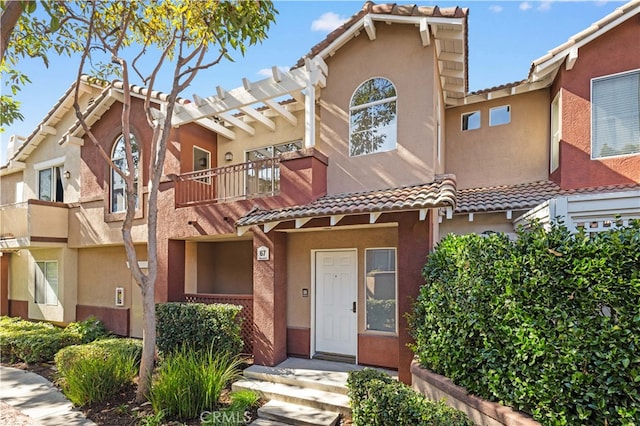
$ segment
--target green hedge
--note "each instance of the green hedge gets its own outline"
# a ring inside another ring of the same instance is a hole
[[[55,354],[64,347],[76,344],[85,343],[93,339],[106,336],[106,332],[103,324],[94,318],[90,318],[84,321],[69,324],[65,329],[47,322],[35,322],[12,317],[0,317],[0,361],[11,363],[19,361],[30,363],[53,361]]]
[[[160,352],[166,354],[181,349],[185,345],[195,350],[207,351],[212,347],[219,352],[226,352],[232,355],[240,354],[243,344],[241,336],[241,319],[238,315],[242,307],[237,305],[188,303],[171,302],[156,305],[157,321],[157,347]]]
[[[421,394],[383,372],[379,370],[366,368],[360,371],[349,372],[347,383],[354,425],[359,426],[412,426],[419,425],[442,426],[471,426],[475,424],[463,413],[446,405],[443,401],[435,402],[427,399]]]
[[[588,424],[634,425],[640,417],[640,222],[636,221],[627,227],[594,234],[570,234],[564,226],[554,226],[548,233],[538,224],[526,232],[520,232],[518,240],[513,243],[503,234],[451,236],[441,240],[422,271],[427,284],[422,287],[410,319],[410,331],[416,342],[412,348],[423,366],[447,377],[477,396],[503,403],[530,414],[544,425]]]

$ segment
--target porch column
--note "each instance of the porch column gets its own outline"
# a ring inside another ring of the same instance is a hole
[[[253,265],[254,347],[253,351],[255,363],[261,365],[274,366],[286,359],[286,254],[286,234],[278,232],[272,232],[265,234],[259,226],[253,228]],[[258,250],[265,248],[269,251],[264,260],[258,259]]]
[[[8,276],[9,278],[8,270],[10,254],[2,252],[0,252],[0,316],[9,316],[9,287]]]
[[[408,331],[408,322],[404,313],[411,312],[413,303],[419,294],[419,288],[424,283],[422,272],[428,254],[432,248],[433,217],[431,210],[425,220],[421,221],[417,212],[401,214],[398,223],[398,304],[399,336],[398,340],[399,348],[399,363],[398,376],[399,380],[407,384],[411,384],[411,376],[410,367],[413,357],[413,353],[406,345],[412,341]]]

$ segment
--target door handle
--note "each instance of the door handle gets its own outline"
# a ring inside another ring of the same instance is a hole
[[[352,312],[355,313],[356,313],[356,304],[355,300],[352,304]]]

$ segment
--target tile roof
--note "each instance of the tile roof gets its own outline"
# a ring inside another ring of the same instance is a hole
[[[304,65],[305,58],[312,58],[321,52],[368,14],[393,15],[401,16],[422,17],[459,18],[468,18],[468,8],[461,8],[457,6],[441,8],[437,6],[419,6],[414,4],[400,5],[395,3],[387,4],[377,4],[371,1],[366,1],[361,10],[356,13],[335,30],[328,34],[326,38],[311,48],[308,54],[298,60],[298,62],[292,68],[298,68]],[[467,63],[468,59],[465,53],[465,69],[468,69]],[[465,46],[467,45],[466,34],[465,35]],[[466,47],[464,51],[469,51]]]
[[[480,188],[459,189],[457,193],[457,203],[454,213],[472,213],[514,210],[527,210],[555,197],[569,195],[603,193],[636,189],[640,189],[640,183],[624,185],[615,185],[574,189],[562,189],[553,181],[540,181],[538,182]]]
[[[236,226],[240,227],[301,218],[325,217],[335,215],[346,215],[415,210],[440,207],[454,207],[456,203],[456,184],[454,175],[447,174],[445,175],[437,175],[434,181],[430,183],[388,189],[327,195],[306,205],[289,207],[271,210],[256,208],[236,222]]]

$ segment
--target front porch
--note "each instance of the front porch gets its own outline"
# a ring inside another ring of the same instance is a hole
[[[288,358],[274,367],[253,365],[244,370],[242,379],[232,385],[233,390],[248,389],[256,391],[268,402],[258,410],[259,418],[290,424],[334,425],[339,423],[340,418],[351,418],[351,412],[346,384],[349,372],[360,370],[366,367],[351,364],[310,359]],[[390,370],[383,370],[393,377],[397,377],[397,372]]]

